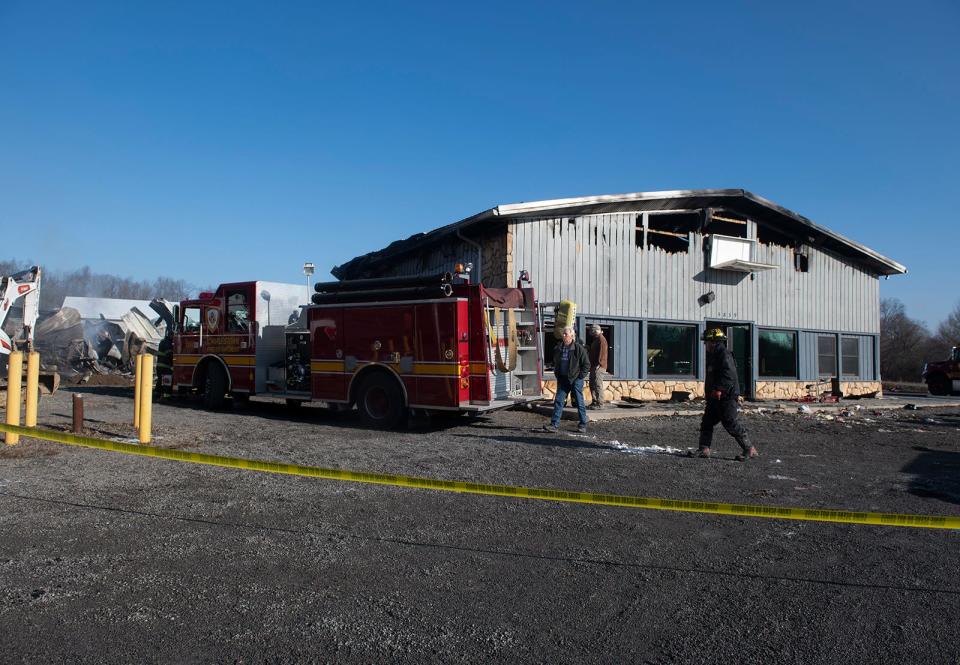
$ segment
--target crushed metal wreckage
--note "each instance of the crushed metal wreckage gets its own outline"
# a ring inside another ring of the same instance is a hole
[[[61,309],[39,321],[35,330],[34,347],[41,355],[43,368],[56,370],[66,378],[76,382],[86,382],[92,375],[117,374],[132,374],[137,354],[144,352],[157,353],[158,346],[173,321],[172,304],[162,299],[154,299],[145,306],[139,302],[120,314],[116,305],[132,302],[101,298],[95,299],[68,298]],[[144,309],[152,310],[149,317]],[[92,307],[89,302],[77,301],[95,301]]]

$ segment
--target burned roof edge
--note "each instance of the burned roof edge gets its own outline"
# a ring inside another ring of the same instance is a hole
[[[859,259],[882,275],[904,274],[908,271],[905,266],[863,245],[813,222],[807,218],[769,200],[742,189],[703,189],[699,190],[673,190],[566,198],[499,205],[450,224],[394,242],[380,250],[356,257],[345,263],[332,269],[330,273],[339,279],[347,278],[355,269],[363,265],[375,265],[381,261],[411,252],[421,247],[435,243],[452,234],[493,218],[510,219],[554,213],[567,213],[588,214],[609,208],[635,205],[639,208],[657,201],[697,200],[697,207],[710,207],[729,201],[746,201],[761,209],[757,212],[771,213],[808,229],[828,241],[832,249],[849,252],[854,260]]]

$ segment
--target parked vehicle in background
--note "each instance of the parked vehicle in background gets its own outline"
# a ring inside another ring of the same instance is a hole
[[[932,395],[947,395],[960,392],[960,347],[953,346],[950,360],[933,362],[925,364],[922,375],[923,379]]]

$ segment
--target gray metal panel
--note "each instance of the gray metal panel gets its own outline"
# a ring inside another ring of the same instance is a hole
[[[612,326],[614,331],[614,373],[613,377],[619,380],[636,380],[640,378],[640,333],[641,323],[637,321],[609,319],[584,314],[579,317],[579,330],[582,338],[586,340],[585,329],[587,324],[594,323]]]
[[[874,334],[879,332],[879,285],[877,276],[829,252],[809,246],[809,272],[795,271],[793,248],[774,245],[757,244],[755,259],[780,267],[752,275],[705,268],[705,237],[692,233],[689,252],[671,253],[655,248],[648,249],[635,245],[637,213],[627,212],[567,218],[529,218],[516,221],[513,234],[514,267],[528,269],[539,297],[546,301],[575,300],[580,311],[609,316],[694,321],[709,319],[750,321],[765,327],[829,330]],[[713,302],[701,306],[697,299],[711,290],[715,296]]]
[[[800,380],[809,381],[816,380],[818,376],[817,333],[805,332],[800,332],[798,336],[799,356],[799,372]]]

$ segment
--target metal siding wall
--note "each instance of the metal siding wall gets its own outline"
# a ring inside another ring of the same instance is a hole
[[[692,233],[689,253],[674,253],[637,247],[634,230],[639,212],[581,216],[571,225],[566,218],[531,218],[518,220],[514,225],[514,267],[529,269],[536,290],[544,302],[572,298],[580,311],[602,315],[684,321],[711,319],[751,321],[760,326],[802,329],[835,330],[857,333],[879,332],[879,278],[864,270],[817,248],[808,248],[810,269],[806,274],[794,270],[793,249],[774,245],[757,245],[756,259],[780,266],[776,269],[755,273],[753,280],[748,274],[705,269],[704,236]],[[697,298],[709,291],[716,293],[714,302],[701,306]]]
[[[817,333],[804,332],[800,332],[798,341],[799,349],[799,360],[800,380],[816,380],[818,376],[817,337]]]
[[[580,320],[584,323],[596,323],[613,326],[615,355],[614,360],[614,378],[618,380],[636,380],[640,378],[639,368],[640,348],[640,322],[627,320],[607,319],[590,315],[586,312]],[[587,335],[583,333],[583,340],[587,339]]]

